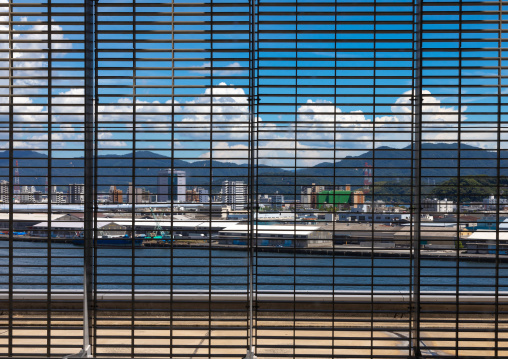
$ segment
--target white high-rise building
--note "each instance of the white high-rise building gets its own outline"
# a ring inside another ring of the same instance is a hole
[[[151,203],[151,193],[147,190],[144,188],[139,187],[133,188],[132,184],[130,181],[127,190],[127,203],[133,203],[137,204],[146,203]]]
[[[186,201],[186,171],[167,169],[163,169],[158,172],[157,186],[157,202],[168,202],[172,200],[176,202],[180,202],[182,203]]]
[[[278,193],[278,190],[275,194],[271,196],[271,201],[272,207],[277,208],[281,208],[284,206],[285,200],[284,195]]]
[[[1,180],[3,181],[0,181],[0,200],[4,203],[9,203],[9,182],[5,180]]]
[[[65,198],[63,192],[57,190],[57,186],[52,186],[51,195],[51,203],[62,204],[66,203],[65,202]]]
[[[247,187],[243,181],[223,181],[221,189],[221,202],[227,205],[231,206],[231,210],[241,210],[245,209],[247,202]]]
[[[68,199],[69,203],[78,204],[84,203],[84,184],[73,184],[69,185],[69,190],[68,195],[69,193]]]
[[[35,198],[34,193],[35,195],[36,190],[34,186],[23,186],[21,187],[20,198],[20,202],[23,203],[35,203]]]
[[[208,190],[204,188],[200,187],[197,190],[197,191],[199,195],[199,203],[208,203],[210,202],[210,198]]]

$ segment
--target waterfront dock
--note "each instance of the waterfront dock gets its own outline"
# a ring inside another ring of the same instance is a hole
[[[399,248],[369,247],[354,245],[336,245],[333,247],[313,247],[301,248],[274,246],[255,246],[254,252],[264,252],[277,253],[332,256],[341,257],[353,257],[394,258],[409,258],[411,254],[410,248]],[[508,263],[508,255],[504,255],[467,253],[464,249],[458,251],[453,249],[420,249],[420,255],[421,259],[433,259],[454,261],[459,260],[463,261],[492,262]],[[178,240],[174,242],[170,242],[146,240],[140,248],[186,248],[223,250],[238,251],[246,251],[249,249],[247,245],[220,244],[216,242],[209,243],[209,242],[186,240]],[[48,238],[43,237],[25,236],[14,236],[13,242],[48,242]],[[72,244],[73,238],[51,238],[51,243],[63,243]],[[0,241],[8,241],[9,237],[6,235],[0,235]]]

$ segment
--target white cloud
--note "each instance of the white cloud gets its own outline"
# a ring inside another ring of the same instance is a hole
[[[219,76],[230,76],[239,75],[243,74],[247,72],[247,70],[243,69],[241,63],[235,62],[225,66],[219,65],[214,66],[213,74]],[[204,75],[210,75],[211,71],[211,64],[210,62],[204,63],[200,66],[192,66],[200,69],[198,70],[190,70],[192,72]],[[214,69],[217,67],[228,68],[226,69]]]
[[[247,162],[249,155],[249,149],[247,145],[241,144],[231,144],[227,142],[217,142],[213,144],[212,153],[212,160],[222,160],[226,162],[231,162],[239,164],[243,164]],[[199,156],[200,159],[210,159],[210,152],[207,152]]]
[[[362,149],[368,150],[362,142],[374,140],[372,133],[376,129],[376,145],[403,146],[408,139],[410,128],[400,124],[412,121],[411,91],[402,94],[391,107],[393,114],[376,117],[374,121],[359,109],[355,111],[345,112],[330,101],[322,100],[309,100],[297,109],[296,122],[283,125],[265,123],[259,118],[254,119],[261,133],[259,150],[261,154],[271,156],[275,164],[278,158],[296,158],[308,164],[330,160],[333,156],[333,147],[342,148],[341,153],[349,150]],[[212,153],[213,159],[230,158],[234,152],[235,160],[244,161],[247,157],[247,148],[234,141],[247,141],[250,122],[248,95],[243,88],[229,86],[223,82],[188,101],[176,102],[171,106],[171,99],[165,102],[137,100],[135,107],[130,98],[121,98],[115,103],[99,104],[99,120],[103,123],[128,122],[132,120],[132,112],[136,111],[137,128],[158,130],[162,133],[171,131],[174,122],[175,137],[175,147],[192,150],[193,142],[178,142],[185,139],[208,141],[213,130],[214,147]],[[65,122],[82,122],[84,106],[83,89],[72,88],[52,97],[53,121],[58,123]],[[426,89],[424,93],[423,119],[429,126],[450,127],[456,126],[458,119],[458,109],[452,106],[444,106],[438,98],[432,96]],[[111,132],[104,130],[99,135],[99,147],[127,147],[126,141],[116,140]],[[61,140],[82,138],[82,134],[76,132],[71,124],[62,124],[59,131],[54,131],[55,138]],[[41,117],[29,115],[19,115],[26,123],[40,121]],[[454,140],[445,132],[434,135],[434,140],[438,141]],[[19,105],[33,104],[33,100],[28,97],[15,98]],[[48,111],[45,106],[37,105],[29,109],[43,114]],[[42,46],[39,40],[46,35],[39,34],[29,46]],[[233,63],[226,66],[234,70],[241,67],[239,63]],[[289,148],[288,144],[296,140],[298,149]],[[199,158],[208,158],[211,153],[204,153]],[[5,97],[0,97],[0,103],[7,101]],[[484,134],[485,138],[490,138],[491,134]],[[390,140],[400,141],[399,145]],[[468,109],[463,106],[462,113]],[[269,146],[277,150],[268,150]],[[209,67],[209,63],[202,66]]]
[[[298,139],[303,140],[326,140],[333,141],[334,137],[334,127],[335,129],[335,140],[358,139],[356,140],[368,139],[358,134],[363,131],[369,132],[372,131],[372,121],[367,118],[360,109],[349,113],[344,113],[339,107],[335,107],[330,101],[323,100],[313,101],[308,99],[306,104],[299,107],[298,110],[297,124],[291,124],[291,130],[287,132],[297,132]],[[299,126],[302,130],[297,130]]]
[[[248,96],[242,88],[235,88],[224,83],[220,83],[219,86],[207,89],[203,95],[194,99],[181,104],[175,108],[175,121],[176,130],[180,129],[185,130],[185,134],[192,138],[200,138],[207,137],[210,130],[214,131],[214,140],[246,140],[250,120],[249,115]],[[202,136],[204,131],[207,136]],[[213,128],[210,127],[211,123]]]
[[[100,140],[111,139],[113,136],[114,135],[110,132],[103,132],[99,133],[98,137]]]
[[[41,24],[28,26],[24,25],[18,25],[14,27],[13,40],[13,63],[16,75],[27,78],[15,79],[14,84],[18,86],[29,86],[34,87],[41,86],[47,86],[48,82],[44,77],[48,77],[48,54],[44,51],[31,52],[34,50],[44,50],[48,49],[48,43],[49,35],[45,33],[48,29],[48,25]],[[63,28],[58,25],[51,25],[51,40],[56,41],[51,44],[53,50],[67,50],[72,48],[72,43],[68,42],[58,42],[65,39]],[[18,89],[17,93],[29,93],[34,91],[33,87],[27,89]],[[8,43],[0,44],[0,48],[7,49],[9,45]],[[65,55],[60,52],[57,52],[52,56],[61,57]],[[27,18],[23,17],[20,22],[28,22]],[[40,59],[39,61],[35,60],[22,60],[27,58],[34,59]],[[38,69],[28,69],[24,70],[24,68],[40,68]],[[1,26],[0,30],[4,30]]]
[[[14,26],[13,41],[13,59],[14,71],[16,76],[22,76],[27,78],[14,80],[14,85],[20,87],[15,90],[17,95],[26,94],[26,97],[17,97],[13,98],[15,117],[15,121],[30,125],[25,127],[29,127],[34,123],[47,121],[47,107],[43,104],[39,104],[32,98],[28,95],[35,93],[41,93],[43,88],[48,85],[48,81],[44,77],[48,77],[48,59],[47,52],[43,51],[48,47],[48,43],[43,40],[47,40],[49,35],[42,33],[48,29],[48,25],[22,25],[29,20],[25,17],[20,19],[21,25]],[[57,25],[51,25],[52,35],[52,40],[65,40],[62,26]],[[54,42],[51,48],[59,50],[72,49],[72,43],[64,43]],[[8,103],[8,96],[0,96],[0,105]],[[0,113],[6,113],[9,111],[8,106],[0,106]],[[0,25],[0,32],[9,30],[8,25]],[[8,49],[9,43],[0,43],[0,49]],[[0,39],[7,40],[9,35],[6,34],[2,34]],[[23,114],[27,112],[39,113],[42,115],[33,115]],[[2,58],[8,59],[9,53],[4,52]],[[8,17],[2,16],[0,21],[8,21]],[[1,86],[7,86],[6,80],[2,80]],[[23,50],[42,50],[42,51],[30,52]],[[63,54],[56,53],[55,56],[63,56]],[[0,119],[4,119],[6,117],[1,115]],[[40,68],[38,69],[27,69],[29,68]],[[27,85],[27,89],[22,87]],[[9,8],[1,8],[5,10]],[[22,33],[25,31],[30,33]],[[6,3],[5,0],[1,3]],[[28,58],[32,60],[25,60]]]
[[[411,140],[411,128],[408,124],[404,127],[403,123],[410,124],[413,120],[412,115],[411,96],[412,92],[408,91],[398,98],[391,107],[392,115],[384,115],[375,118],[375,122],[368,118],[359,110],[345,113],[338,107],[334,107],[331,102],[322,100],[314,101],[310,100],[298,109],[298,127],[302,121],[305,125],[303,132],[298,131],[297,138],[301,140],[329,140],[335,122],[335,141],[345,141],[352,140],[348,144],[351,149],[364,147],[363,141],[376,140],[376,146],[405,147]],[[454,133],[457,129],[459,114],[458,108],[451,106],[443,106],[438,98],[432,96],[429,90],[424,90],[423,109],[422,119],[426,129],[437,128],[444,130],[451,128],[452,132],[433,133],[429,132],[428,136],[436,141],[442,141],[457,139]],[[296,126],[292,124],[289,132],[294,132]],[[462,113],[466,111],[468,107],[462,107]],[[375,139],[373,135],[374,125],[376,130]],[[461,122],[467,118],[462,114]]]
[[[98,143],[98,147],[102,149],[115,148],[127,147],[127,143],[124,141],[99,141]]]
[[[47,149],[49,144],[45,141],[36,142],[26,141],[13,141],[13,147],[16,149],[29,149],[36,150]]]
[[[423,122],[429,123],[434,122],[439,124],[448,123],[458,123],[458,109],[454,107],[446,107],[441,105],[441,102],[438,98],[431,96],[431,92],[427,90],[423,90],[422,93],[423,97],[422,116]],[[413,110],[411,103],[412,90],[404,92],[405,93],[395,101],[396,105],[391,106],[391,111],[395,113],[391,120],[397,120],[411,121],[411,117]],[[462,113],[466,111],[468,107],[464,106],[461,110]],[[467,118],[462,114],[461,120],[463,121]]]

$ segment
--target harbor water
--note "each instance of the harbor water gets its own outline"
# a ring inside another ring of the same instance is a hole
[[[97,289],[148,290],[228,290],[246,289],[248,277],[248,252],[209,248],[128,248],[123,247],[111,248],[96,248],[95,268]],[[257,290],[370,290],[408,291],[411,286],[411,263],[409,258],[377,258],[262,252],[256,254],[254,274]],[[47,289],[49,284],[52,290],[79,289],[82,285],[83,263],[83,247],[65,243],[52,243],[49,251],[47,243],[27,242],[13,242],[13,262],[9,261],[9,242],[3,240],[0,244],[0,289],[8,289],[10,284],[15,289]],[[423,259],[421,263],[421,289],[428,291],[494,291],[496,271],[499,276],[499,291],[508,290],[508,264],[502,263],[496,268],[496,263]]]

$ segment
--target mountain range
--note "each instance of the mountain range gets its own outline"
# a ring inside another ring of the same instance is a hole
[[[370,168],[376,183],[380,182],[395,183],[404,182],[412,176],[411,166],[412,154],[410,147],[400,149],[388,147],[380,147],[356,156],[348,156],[334,162],[323,162],[310,167],[291,169],[260,165],[252,168],[256,179],[257,193],[271,194],[277,192],[287,195],[300,192],[300,186],[314,183],[324,185],[344,185],[349,184],[356,188],[364,185],[365,170]],[[155,193],[158,170],[165,168],[171,168],[173,163],[175,169],[187,171],[187,187],[208,186],[212,180],[213,192],[217,192],[223,180],[243,180],[248,183],[249,165],[213,160],[187,161],[171,158],[154,152],[137,150],[134,163],[131,153],[119,155],[106,155],[97,157],[97,183],[101,192],[114,185],[121,189],[126,190],[128,183],[132,181],[134,164],[135,166],[136,186],[145,187]],[[508,151],[502,149],[499,160],[496,151],[487,150],[468,145],[461,145],[459,151],[457,143],[425,143],[421,150],[421,175],[423,184],[438,184],[458,175],[458,167],[462,176],[497,176],[498,161],[501,169],[500,175],[504,176],[508,174]],[[51,165],[51,184],[61,186],[73,183],[83,183],[83,158],[54,158],[50,160],[46,154],[29,150],[14,150],[12,154],[13,161],[18,161],[20,180],[20,185],[34,185],[42,190],[49,172],[47,165]],[[8,180],[9,151],[2,151],[0,155],[1,180]]]

